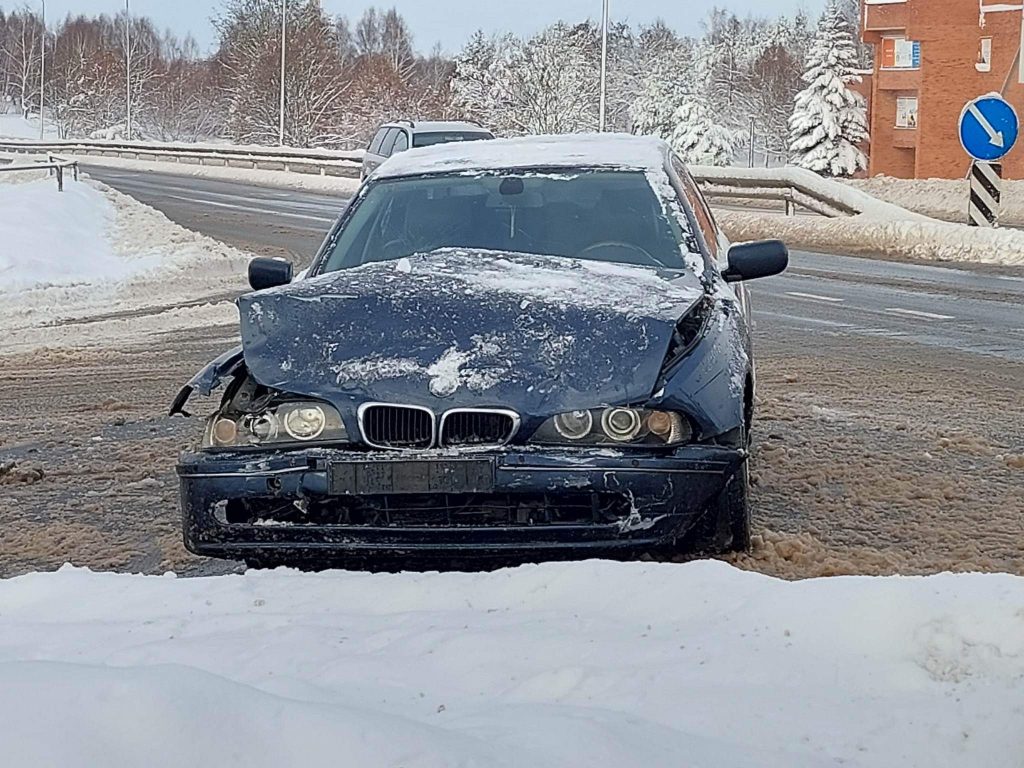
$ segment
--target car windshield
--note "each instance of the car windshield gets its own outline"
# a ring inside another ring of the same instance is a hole
[[[438,132],[430,132],[416,133],[413,138],[413,147],[418,148],[431,146],[439,144],[469,141],[487,140],[494,138],[491,134],[486,132],[454,131],[442,131]]]
[[[475,175],[440,175],[379,181],[371,187],[330,244],[322,273],[354,267],[370,262],[393,260],[447,248],[460,248],[547,255],[675,269],[684,269],[686,252],[698,252],[684,218],[669,214],[642,171],[591,170],[567,173],[516,172]]]

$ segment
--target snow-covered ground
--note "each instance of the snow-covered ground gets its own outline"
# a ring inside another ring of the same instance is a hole
[[[200,579],[99,574],[69,568],[0,582],[0,707],[6,765],[94,766],[291,765],[523,767],[844,766],[1019,766],[1024,742],[1024,580],[1012,576],[946,575],[927,578],[845,578],[787,583],[708,561],[683,565],[625,564],[593,561],[472,574],[381,574],[268,572]]]
[[[361,183],[359,179],[336,176],[323,176],[295,172],[227,167],[171,162],[101,157],[89,155],[76,158],[84,164],[98,165],[142,172],[162,173],[241,182],[251,184],[297,190],[335,192],[348,196],[355,194]]]
[[[200,324],[228,324],[238,319],[228,294],[243,287],[248,255],[179,227],[156,211],[99,183],[67,179],[63,194],[44,173],[0,174],[0,353],[48,347],[87,346],[98,343],[145,343],[145,336]]]
[[[1004,265],[1024,265],[1024,232],[1007,229],[984,230],[942,221],[923,219],[897,220],[865,214],[851,217],[831,218],[746,212],[734,210],[718,210],[719,223],[734,242],[772,238],[782,239],[792,248],[829,253],[872,256],[897,260],[910,259]]]
[[[882,176],[866,179],[851,180],[847,183],[855,188],[881,199],[931,217],[951,222],[966,223],[969,197],[969,182],[965,179],[901,179]],[[1024,180],[1003,180],[1000,220],[1003,225],[1018,227],[1024,226]]]
[[[18,112],[9,113],[0,113],[0,138],[24,139],[29,140],[39,140],[39,121],[35,114],[26,119]],[[55,139],[59,136],[56,127],[48,122],[44,134],[44,139]]]

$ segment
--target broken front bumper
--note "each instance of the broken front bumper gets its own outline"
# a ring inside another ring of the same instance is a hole
[[[689,446],[666,456],[609,451],[514,450],[458,454],[443,452],[368,454],[364,452],[318,449],[245,454],[185,454],[178,464],[185,544],[190,551],[202,555],[233,558],[440,554],[468,556],[515,555],[565,549],[591,552],[650,549],[679,540],[710,509],[746,459],[745,451],[725,447]]]

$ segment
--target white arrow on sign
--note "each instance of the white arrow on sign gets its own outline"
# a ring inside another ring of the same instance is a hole
[[[1003,148],[1005,144],[1002,132],[997,132],[989,122],[977,105],[973,103],[969,105],[969,112],[979,123],[988,136],[991,144],[999,148]]]

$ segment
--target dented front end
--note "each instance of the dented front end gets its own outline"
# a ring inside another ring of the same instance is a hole
[[[600,551],[645,550],[681,539],[713,504],[746,458],[743,450],[734,446],[686,446],[668,455],[640,455],[605,449],[590,451],[521,448],[456,454],[443,450],[378,454],[323,448],[259,454],[188,454],[179,463],[186,547],[197,554],[233,558],[254,558],[262,556],[459,554],[465,556],[520,554],[558,549]]]

